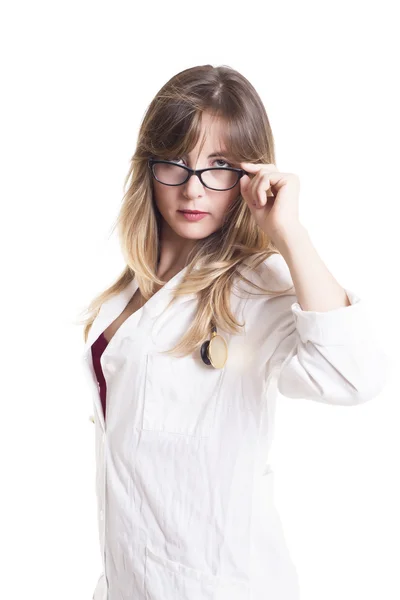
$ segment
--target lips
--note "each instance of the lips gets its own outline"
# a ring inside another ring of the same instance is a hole
[[[193,210],[180,210],[177,212],[181,212],[187,214],[207,214],[209,213],[201,211]]]
[[[209,213],[198,211],[194,212],[190,211],[178,211],[185,219],[186,221],[193,222],[197,222],[206,218],[209,214]]]

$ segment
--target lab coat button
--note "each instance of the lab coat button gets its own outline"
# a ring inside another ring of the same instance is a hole
[[[102,521],[104,517],[104,513],[103,510],[100,510],[100,520]]]
[[[95,416],[91,415],[90,414],[89,419],[92,423],[95,423],[94,418],[94,417]]]

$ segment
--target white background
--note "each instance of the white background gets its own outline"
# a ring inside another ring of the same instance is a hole
[[[83,328],[74,324],[89,301],[111,283],[124,266],[116,234],[110,235],[122,198],[122,186],[135,146],[139,124],[152,97],[169,78],[183,69],[200,64],[229,65],[251,80],[264,102],[275,137],[278,169],[300,175],[300,215],[319,253],[340,284],[356,292],[367,303],[381,343],[391,358],[393,375],[378,398],[358,407],[337,407],[279,396],[272,461],[276,480],[276,501],[284,526],[288,544],[299,573],[303,600],[399,600],[400,592],[399,391],[393,372],[399,361],[398,340],[399,106],[398,70],[399,38],[394,2],[268,2],[220,3],[44,1],[3,3],[1,10],[1,179],[2,305],[1,502],[2,598],[38,598],[42,600],[89,600],[100,573],[94,482],[94,425],[88,420],[92,410],[89,389],[80,364],[83,347]]]

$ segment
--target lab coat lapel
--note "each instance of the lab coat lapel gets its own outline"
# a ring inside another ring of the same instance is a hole
[[[155,294],[146,303],[144,306],[144,310],[150,318],[157,318],[164,312],[172,298],[175,288],[179,285],[187,271],[187,267],[186,267],[180,271],[172,278]],[[179,297],[174,301],[173,307],[186,302],[196,296],[196,294],[187,294]]]
[[[136,278],[134,278],[127,286],[124,290],[113,296],[103,303],[89,331],[88,337],[85,344],[84,351],[85,355],[89,352],[93,343],[99,336],[115,319],[124,309],[135,292],[138,286]]]
[[[123,310],[131,297],[137,288],[137,282],[134,278],[126,288],[116,295],[110,298],[102,304],[98,313],[92,324],[84,347],[84,351],[82,357],[82,361],[84,365],[84,371],[88,377],[94,391],[94,405],[97,412],[99,422],[103,432],[105,429],[105,422],[96,375],[93,366],[91,354],[91,347],[94,342],[99,336],[113,321]]]
[[[103,303],[89,331],[87,340],[84,347],[83,358],[86,371],[89,375],[95,390],[95,397],[94,401],[101,427],[105,430],[105,425],[102,407],[98,390],[98,385],[91,358],[91,347],[94,342],[99,336],[122,312],[137,289],[138,285],[135,277],[123,290]],[[187,268],[186,266],[172,278],[157,292],[150,298],[138,312],[142,310],[146,316],[153,320],[154,318],[154,324],[152,334],[157,334],[158,329],[161,325],[158,318],[167,307],[172,298],[173,292],[175,288],[183,278]],[[195,293],[178,297],[173,304],[174,307],[197,297]],[[168,318],[168,311],[166,311],[166,318]]]
[[[90,353],[91,346],[98,337],[122,312],[137,289],[138,285],[136,276],[126,288],[103,303],[89,331],[88,337],[84,347],[84,357],[87,359]],[[156,319],[167,307],[172,298],[174,290],[179,284],[187,271],[187,266],[173,277],[145,303],[141,309],[150,319]],[[178,297],[172,306],[177,306],[192,299],[196,298],[197,294],[193,293]]]
[[[179,285],[187,271],[186,267],[170,280],[146,303],[144,308],[146,312],[153,321],[151,332],[151,336],[153,343],[156,343],[158,334],[166,321],[170,318],[172,314],[176,314],[177,308],[181,309],[183,304],[197,298],[197,294],[193,293],[177,297],[171,306],[172,313],[167,308],[172,299],[175,288]]]

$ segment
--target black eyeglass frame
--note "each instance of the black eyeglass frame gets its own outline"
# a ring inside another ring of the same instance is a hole
[[[244,175],[249,175],[249,173],[244,170],[239,168],[229,167],[213,167],[201,169],[192,169],[184,165],[181,165],[172,161],[157,159],[149,158],[148,161],[149,167],[154,178],[160,183],[164,185],[173,186],[177,186],[185,184],[189,179],[193,175],[197,175],[199,179],[203,186],[214,191],[227,191],[234,188],[239,182],[240,178]],[[228,170],[236,172],[238,175],[238,179],[234,185],[228,188],[221,189],[213,188],[204,183],[202,179],[202,173],[210,170]],[[153,165],[158,163],[171,164],[182,168],[187,171],[187,178],[183,182],[176,184],[168,184],[159,180],[156,176],[153,169]]]

